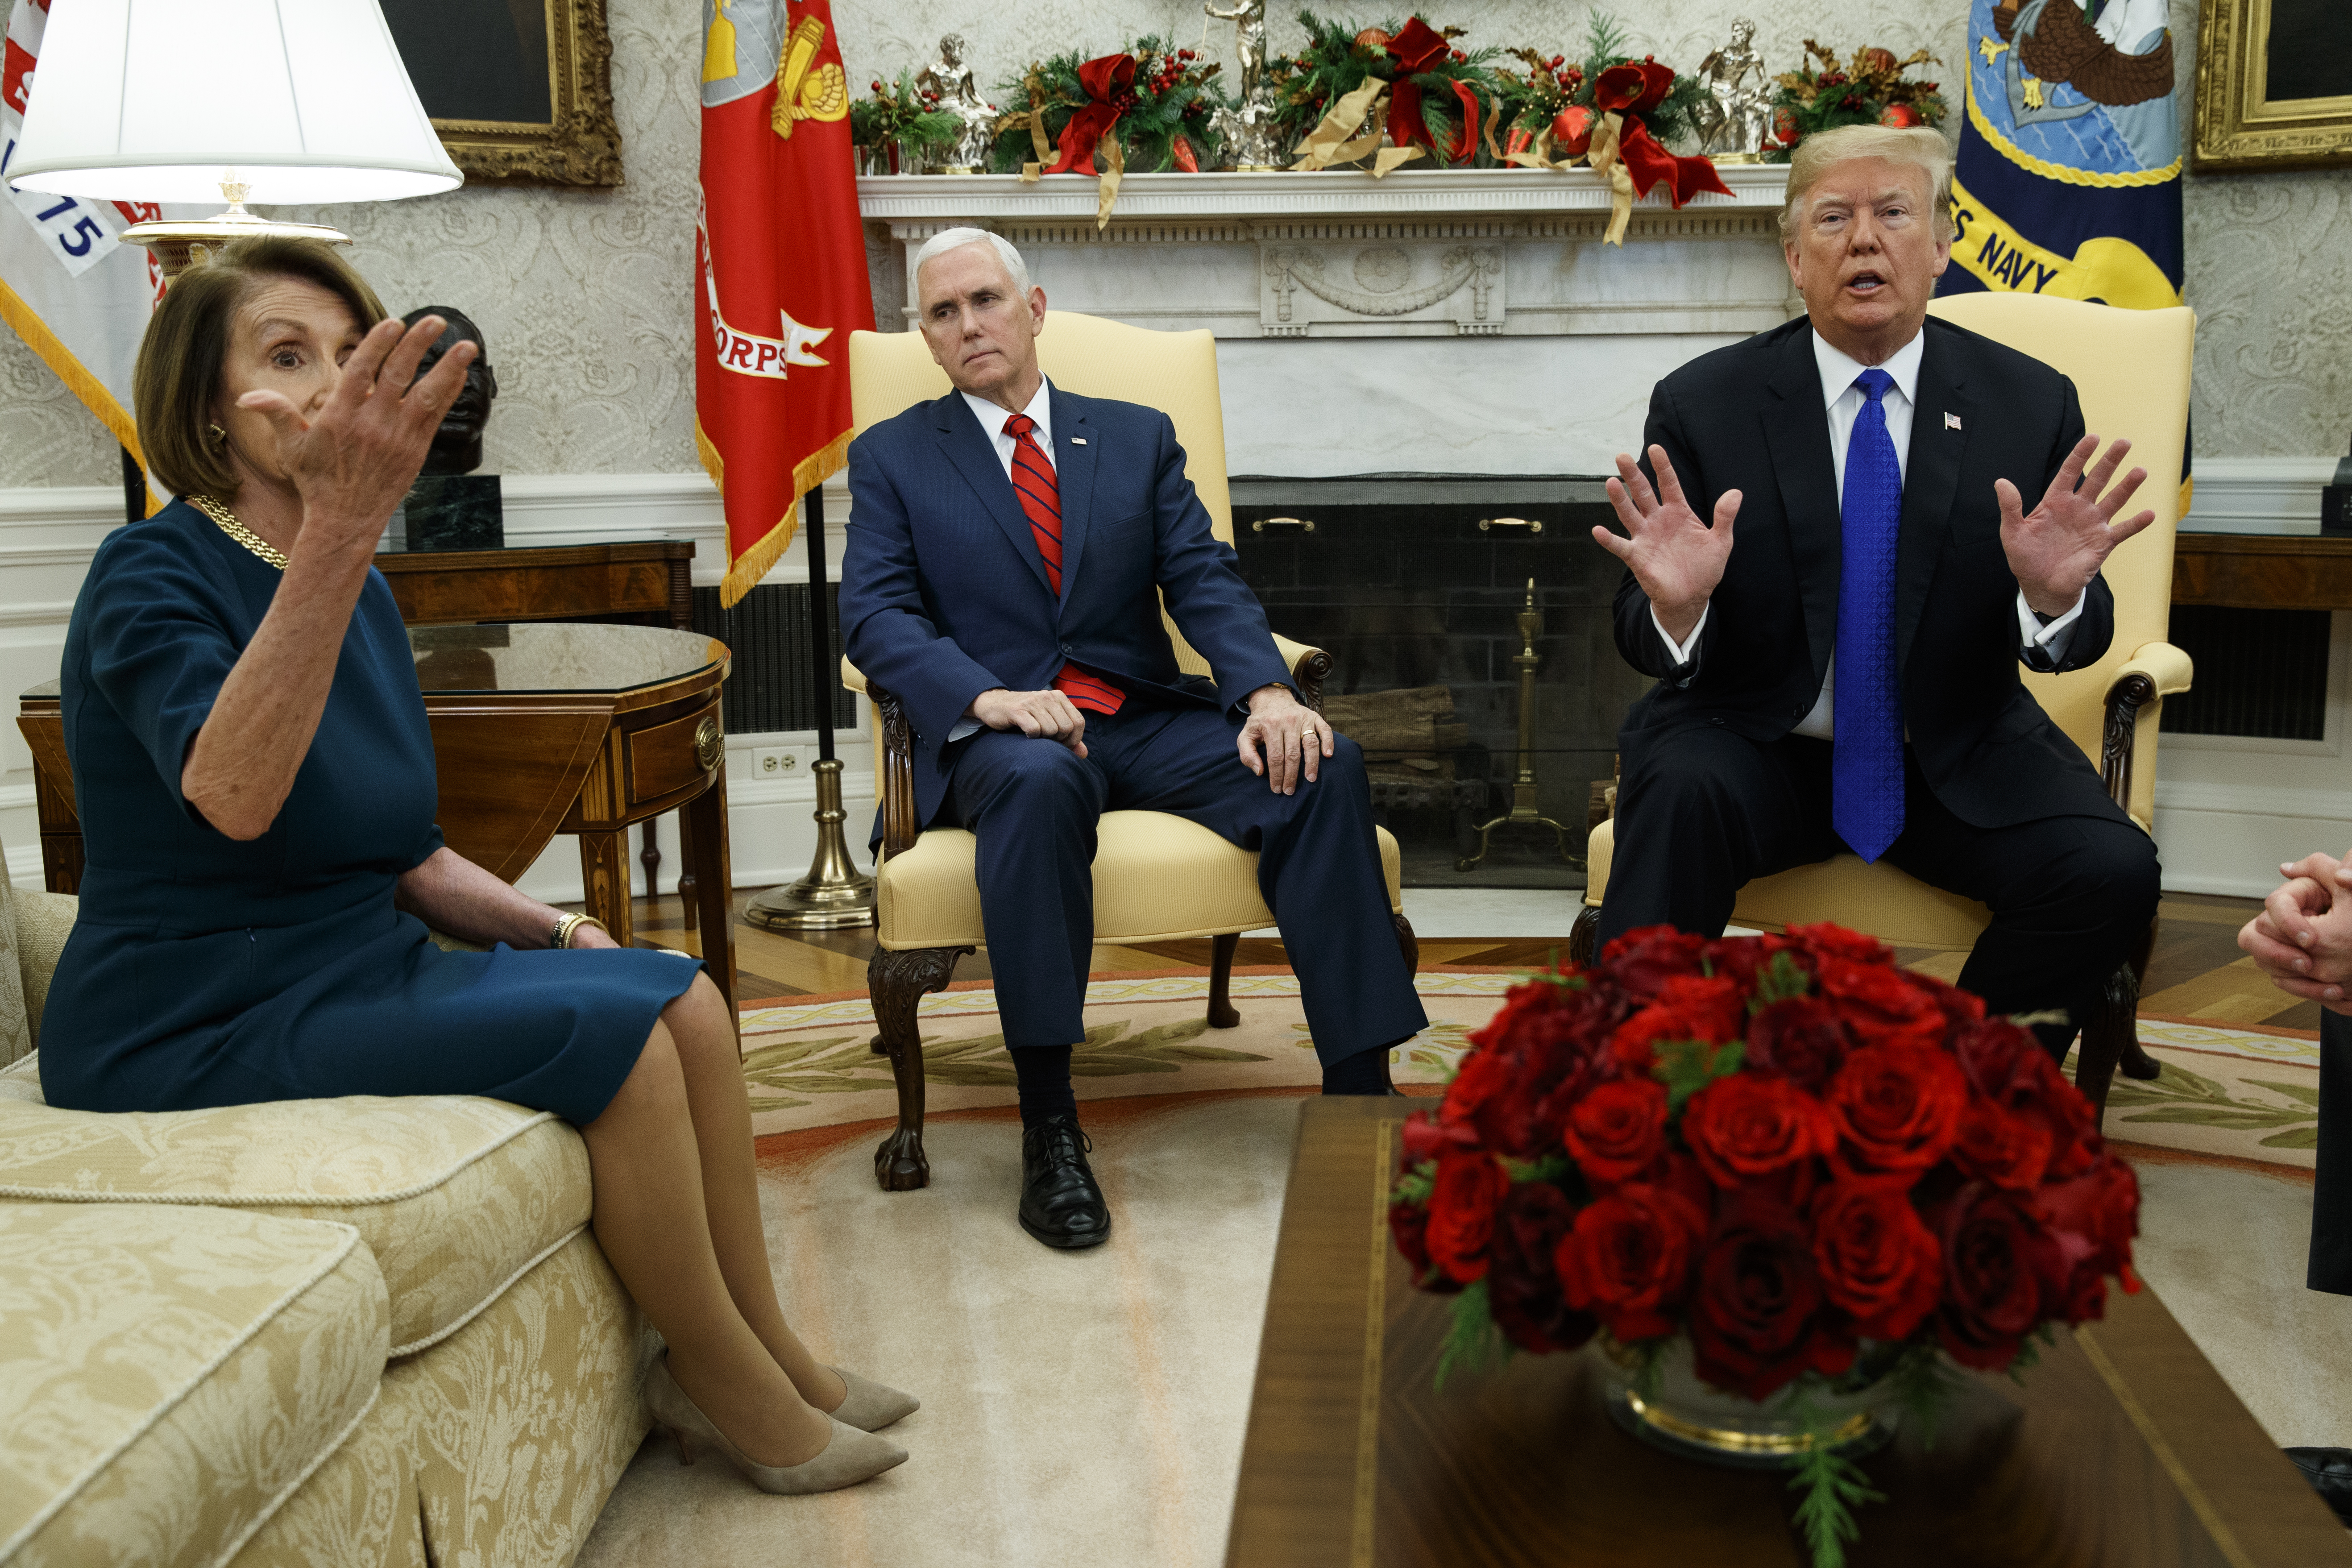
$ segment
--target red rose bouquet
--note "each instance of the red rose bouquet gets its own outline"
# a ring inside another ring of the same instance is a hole
[[[1711,941],[1656,926],[1612,942],[1593,968],[1531,977],[1477,1034],[1437,1110],[1410,1117],[1390,1216],[1394,1239],[1423,1289],[1455,1294],[1454,1326],[1439,1374],[1508,1352],[1572,1351],[1598,1335],[1648,1379],[1674,1347],[1714,1391],[1805,1412],[1810,1393],[1881,1381],[1904,1408],[1928,1421],[1954,1384],[1948,1366],[2021,1373],[2053,1330],[2102,1316],[2108,1276],[2128,1289],[2139,1194],[2131,1171],[2104,1148],[2089,1105],[2031,1035],[1955,987],[1902,969],[1876,941],[1826,924],[1771,936]],[[1819,1563],[1836,1563],[1853,1528],[1848,1505],[1872,1495],[1827,1425],[1794,1456],[1805,1498],[1797,1511]]]

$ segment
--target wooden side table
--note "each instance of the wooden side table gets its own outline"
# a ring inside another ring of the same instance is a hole
[[[1642,1564],[1798,1568],[1808,1560],[1791,1526],[1785,1475],[1713,1468],[1647,1447],[1611,1424],[1587,1354],[1516,1358],[1498,1373],[1432,1388],[1450,1301],[1412,1289],[1384,1223],[1399,1125],[1412,1101],[1337,1098],[1305,1101],[1284,1210],[1226,1558],[1228,1568],[1593,1568]],[[1970,1377],[1930,1449],[1908,1430],[1862,1466],[1888,1500],[1862,1508],[1853,1568],[2352,1568],[2352,1542],[2148,1289],[2110,1295],[2106,1320],[2059,1337],[2022,1384]]]
[[[696,866],[704,955],[731,1005],[736,991],[720,695],[730,658],[724,645],[696,634],[666,628],[554,623],[412,627],[409,634],[436,748],[439,783],[438,819],[449,847],[511,883],[559,833],[579,834],[587,908],[625,946],[632,939],[626,831],[631,826],[677,809]],[[35,757],[47,886],[53,891],[76,892],[84,858],[56,680],[23,694],[18,722]]]
[[[578,546],[530,547],[457,552],[384,552],[374,556],[374,566],[384,574],[405,621],[412,625],[548,620],[623,621],[685,629],[690,625],[692,541],[663,540]]]
[[[2352,537],[2302,535],[2249,535],[2182,532],[2176,535],[2172,604],[2271,609],[2352,609]]]

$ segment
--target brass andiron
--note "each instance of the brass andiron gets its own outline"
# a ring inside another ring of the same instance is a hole
[[[876,923],[875,880],[856,869],[845,839],[841,783],[843,763],[828,757],[813,764],[816,790],[818,842],[809,874],[788,887],[763,893],[744,910],[744,921],[772,930],[814,931],[867,926]]]
[[[1535,581],[1528,582],[1525,605],[1517,619],[1524,647],[1512,660],[1519,668],[1517,768],[1510,811],[1478,826],[1479,847],[1475,854],[1456,860],[1456,870],[1465,872],[1476,869],[1488,853],[1490,836],[1497,826],[1535,826],[1549,828],[1555,834],[1563,860],[1575,867],[1583,863],[1570,852],[1566,832],[1560,824],[1540,814],[1537,807],[1537,782],[1532,746],[1535,672],[1539,661],[1534,640],[1542,634],[1542,616],[1535,603]]]

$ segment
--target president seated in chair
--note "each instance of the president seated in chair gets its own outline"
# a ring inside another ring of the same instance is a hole
[[[2064,671],[2095,664],[2109,646],[2115,605],[2100,565],[2154,514],[2116,521],[2145,473],[2115,478],[2129,443],[2098,455],[2070,380],[2039,362],[1926,314],[1951,246],[1948,154],[1936,132],[1857,126],[1807,137],[1793,158],[1781,224],[1787,258],[1808,317],[1696,360],[1657,384],[1646,424],[1647,472],[1622,455],[1607,490],[1628,535],[1594,531],[1629,567],[1616,595],[1616,640],[1624,658],[1660,682],[1631,710],[1620,738],[1622,773],[1614,854],[1596,935],[1603,942],[1654,922],[1719,933],[1743,883],[1850,850],[1989,906],[1993,914],[1958,980],[1996,1012],[2062,1010],[2080,1020],[2152,918],[2159,889],[2155,847],[2023,686],[2017,667]],[[2074,1027],[2048,1023],[2037,1032],[2062,1059]]]
[[[1387,1050],[1426,1025],[1393,929],[1360,750],[1297,700],[1265,618],[1189,481],[1170,418],[1151,407],[1073,395],[1045,383],[1036,360],[1047,307],[1017,250],[994,234],[959,227],[929,240],[916,261],[920,330],[956,391],[869,428],[849,449],[852,509],[840,598],[849,660],[899,700],[911,719],[918,820],[972,831],[984,931],[1024,1128],[1021,1226],[1049,1247],[1087,1247],[1106,1239],[1111,1220],[1087,1161],[1069,1075],[1090,965],[1096,823],[1106,810],[1154,810],[1181,816],[1259,855],[1260,888],[1282,926],[1328,1093],[1387,1093]],[[1181,675],[1160,616],[1162,600],[1182,636],[1212,663],[1214,681]]]

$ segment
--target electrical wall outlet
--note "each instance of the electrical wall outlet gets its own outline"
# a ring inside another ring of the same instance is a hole
[[[809,772],[806,748],[782,746],[755,748],[752,754],[752,773],[755,777],[765,780],[782,780],[801,777]]]

